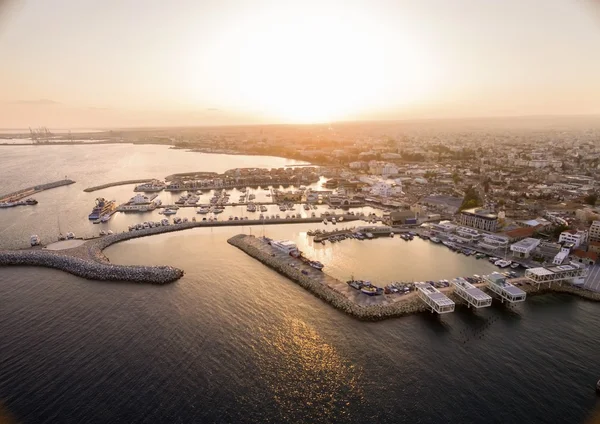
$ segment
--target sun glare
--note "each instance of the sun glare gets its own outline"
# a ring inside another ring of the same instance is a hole
[[[212,79],[215,83],[213,97],[265,119],[288,123],[314,123],[357,118],[362,114],[386,106],[397,105],[402,107],[421,99],[428,89],[431,69],[421,48],[398,28],[390,28],[364,13],[346,8],[327,10],[317,8],[305,9],[300,8],[295,10],[271,9],[243,19],[225,30],[208,55],[189,66],[189,85],[192,89],[200,69],[207,69],[206,63],[217,63]]]

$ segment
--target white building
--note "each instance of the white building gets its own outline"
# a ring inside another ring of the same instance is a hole
[[[540,241],[539,239],[531,238],[525,238],[511,245],[510,248],[513,256],[519,258],[529,258],[533,250],[539,245]]]
[[[387,176],[396,175],[398,174],[398,167],[395,165],[391,163],[387,163],[383,166],[382,171],[382,176],[387,177]]]
[[[600,241],[600,221],[593,221],[592,225],[590,226],[589,235],[589,241]]]
[[[356,161],[357,162],[353,162],[349,163],[350,170],[351,169],[358,169],[367,168],[368,166],[366,162]]]
[[[384,181],[379,181],[370,188],[369,193],[374,196],[386,197],[398,195],[403,195],[402,187],[397,185],[392,184]]]
[[[559,239],[559,243],[573,243],[574,247],[578,247],[583,244],[587,242],[588,236],[588,231],[584,230],[566,230],[561,233]]]

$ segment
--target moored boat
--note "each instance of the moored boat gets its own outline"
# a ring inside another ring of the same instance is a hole
[[[30,240],[31,247],[32,246],[36,246],[40,244],[40,237],[37,235],[31,235]]]

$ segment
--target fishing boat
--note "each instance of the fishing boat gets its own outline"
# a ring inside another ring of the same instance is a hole
[[[321,270],[325,267],[324,266],[321,262],[317,261],[310,261],[309,264],[312,267],[316,269]]]
[[[369,284],[370,285],[363,285],[363,287],[359,290],[364,294],[371,296],[379,295],[383,294],[383,289]]]

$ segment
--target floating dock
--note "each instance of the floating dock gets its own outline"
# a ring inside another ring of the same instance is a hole
[[[472,306],[476,308],[489,307],[492,303],[492,298],[481,290],[463,278],[459,277],[451,281],[454,288],[454,293],[458,296],[466,301],[469,307]]]
[[[503,303],[505,300],[511,303],[523,302],[526,298],[526,292],[516,287],[507,281],[506,277],[499,273],[495,272],[487,276],[484,276],[488,288],[500,297]]]
[[[427,283],[417,283],[416,285],[418,296],[428,307],[432,312],[436,312],[439,314],[449,313],[454,311],[455,307],[455,302],[454,302],[436,288]]]

